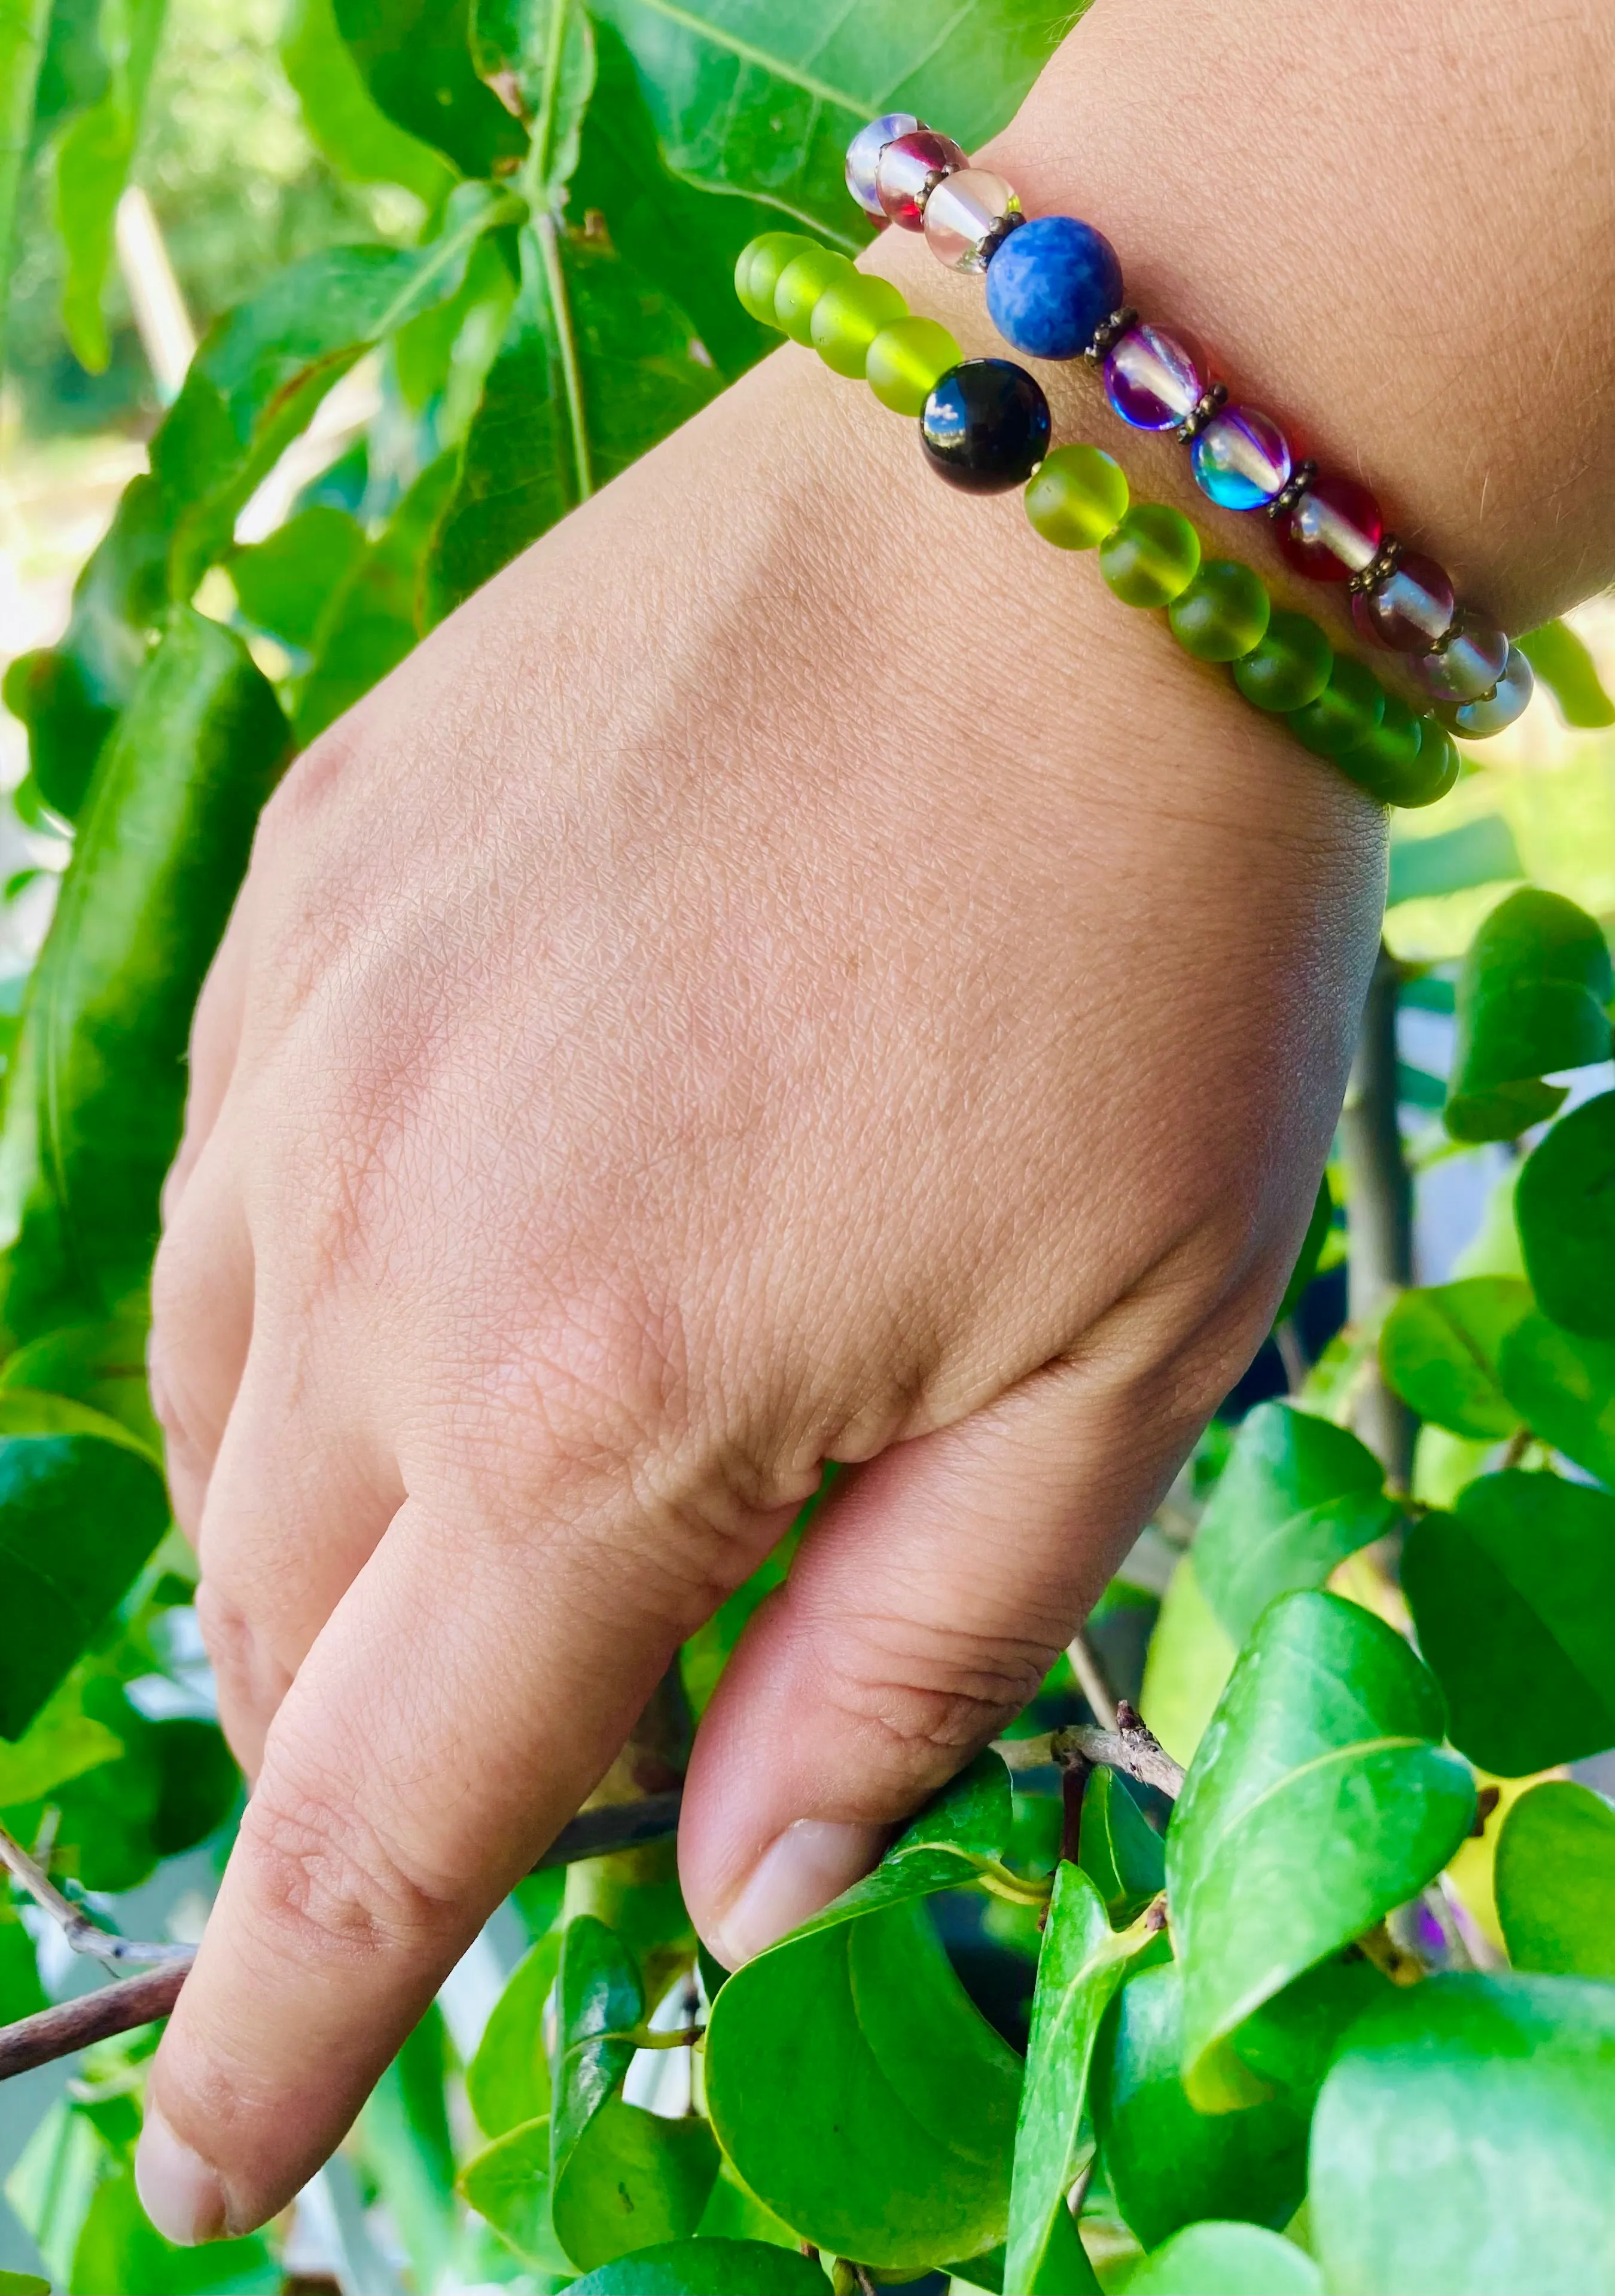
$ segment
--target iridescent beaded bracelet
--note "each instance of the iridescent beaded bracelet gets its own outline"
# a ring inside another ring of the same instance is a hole
[[[902,293],[886,279],[859,272],[847,257],[799,234],[773,232],[748,243],[736,263],[736,292],[751,316],[815,348],[837,373],[866,380],[884,406],[920,419],[921,441],[929,463],[954,484],[973,492],[997,492],[1024,483],[1028,519],[1044,538],[1067,549],[1097,548],[1103,578],[1124,603],[1166,610],[1174,637],[1195,659],[1228,666],[1237,690],[1256,708],[1282,715],[1306,748],[1332,759],[1379,801],[1407,808],[1432,803],[1455,783],[1459,764],[1449,738],[1431,716],[1417,716],[1352,656],[1337,652],[1317,624],[1303,615],[1274,611],[1265,585],[1249,567],[1229,560],[1203,561],[1199,533],[1181,511],[1160,504],[1132,504],[1127,477],[1114,458],[1091,444],[1052,445],[1052,417],[1045,394],[1029,372],[1004,358],[964,360],[955,339],[936,321],[910,316]]]
[[[908,114],[889,114],[866,125],[848,146],[845,175],[854,200],[874,220],[920,232],[947,268],[986,272],[988,313],[1009,345],[1030,357],[1101,363],[1109,405],[1132,428],[1174,434],[1190,448],[1193,478],[1211,501],[1228,510],[1267,512],[1285,562],[1308,579],[1349,586],[1352,620],[1364,640],[1401,653],[1449,730],[1474,739],[1499,732],[1521,715],[1534,690],[1530,664],[1500,629],[1457,602],[1447,571],[1387,533],[1379,505],[1366,486],[1294,457],[1283,430],[1258,407],[1235,404],[1190,339],[1141,320],[1124,302],[1121,266],[1109,241],[1088,223],[1059,215],[1027,220],[1013,188],[994,171],[973,168],[961,146]]]

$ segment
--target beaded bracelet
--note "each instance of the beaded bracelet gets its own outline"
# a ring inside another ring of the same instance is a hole
[[[1258,407],[1235,404],[1190,339],[1143,321],[1124,303],[1121,266],[1109,241],[1088,223],[1058,215],[1027,220],[1013,188],[994,171],[973,168],[960,145],[907,114],[889,114],[866,125],[848,148],[846,178],[856,202],[878,221],[920,232],[946,267],[986,272],[988,312],[1006,342],[1030,357],[1103,363],[1105,394],[1115,414],[1135,429],[1173,433],[1190,448],[1194,480],[1215,504],[1241,512],[1266,511],[1286,562],[1308,579],[1349,585],[1351,618],[1365,640],[1404,654],[1446,726],[1472,739],[1495,734],[1514,721],[1530,701],[1534,677],[1523,652],[1480,614],[1458,605],[1447,571],[1386,532],[1380,507],[1366,486],[1294,458],[1283,430]]]
[[[888,408],[920,418],[921,443],[931,468],[969,492],[1000,492],[1024,482],[1026,512],[1036,532],[1063,549],[1096,548],[1103,578],[1123,603],[1165,610],[1174,637],[1195,659],[1227,666],[1238,692],[1256,708],[1281,715],[1307,749],[1331,758],[1379,801],[1406,808],[1429,805],[1452,787],[1460,767],[1451,742],[1431,716],[1418,717],[1353,657],[1340,653],[1309,617],[1274,610],[1265,585],[1249,567],[1230,560],[1204,560],[1197,529],[1181,512],[1166,504],[1131,502],[1128,481],[1116,459],[1091,444],[1052,445],[1052,415],[1043,389],[1028,371],[1003,358],[965,360],[954,336],[935,320],[911,316],[898,288],[803,234],[775,231],[748,243],[736,263],[736,292],[751,316],[815,348],[835,373],[865,380]]]

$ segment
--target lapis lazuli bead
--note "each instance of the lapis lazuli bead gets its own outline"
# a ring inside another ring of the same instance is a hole
[[[1193,476],[1204,493],[1220,506],[1242,512],[1265,507],[1281,492],[1291,474],[1291,456],[1288,443],[1275,423],[1257,409],[1234,404],[1214,415],[1193,443]]]
[[[852,197],[865,212],[881,222],[885,220],[876,184],[876,173],[880,154],[886,144],[919,128],[922,125],[915,115],[894,112],[873,120],[859,131],[849,144],[846,158],[846,180]]]
[[[1048,215],[1025,223],[1004,239],[988,260],[986,304],[994,324],[1008,343],[1029,357],[1064,360],[1080,355],[1099,326],[1120,304],[1124,286],[1119,261],[1109,242],[1090,225],[1072,217]]]

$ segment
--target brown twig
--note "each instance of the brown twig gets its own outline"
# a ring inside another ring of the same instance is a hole
[[[1182,1788],[1185,1773],[1160,1744],[1127,1702],[1118,1701],[1119,1729],[1113,1733],[1083,1724],[1028,1739],[995,1741],[993,1748],[1013,1773],[1053,1764],[1065,1769],[1079,1759],[1120,1771],[1176,1800]]]
[[[87,1912],[65,1897],[53,1883],[44,1867],[0,1825],[0,1860],[20,1886],[58,1926],[70,1948],[111,1967],[164,1965],[190,1957],[188,1948],[169,1944],[152,1944],[127,1939],[102,1929]]]
[[[1067,1654],[1078,1686],[1099,1726],[1112,1731],[1117,1727],[1117,1705],[1097,1652],[1082,1628],[1078,1628],[1069,1644]]]
[[[1529,1426],[1521,1425],[1512,1436],[1499,1463],[1500,1472],[1518,1467],[1537,1438]]]
[[[89,2045],[163,2018],[171,2012],[193,1957],[193,1948],[181,1948],[185,1957],[61,2004],[0,2029],[0,2081],[71,2054]]]

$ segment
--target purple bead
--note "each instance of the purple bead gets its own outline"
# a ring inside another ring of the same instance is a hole
[[[1472,702],[1487,694],[1504,674],[1509,654],[1509,642],[1503,633],[1470,609],[1461,609],[1455,617],[1447,637],[1438,650],[1416,657],[1411,665],[1414,674],[1432,699],[1441,703]]]
[[[1472,740],[1493,735],[1515,722],[1529,704],[1534,691],[1534,676],[1529,662],[1516,646],[1509,647],[1504,668],[1492,690],[1478,698],[1456,704],[1439,704],[1435,714],[1449,730]]]
[[[901,227],[917,232],[922,230],[925,202],[933,184],[948,174],[969,168],[968,156],[954,140],[927,128],[914,128],[884,144],[878,157],[875,173],[877,194],[885,216]]]
[[[1287,440],[1271,419],[1255,408],[1230,405],[1213,416],[1194,441],[1192,455],[1193,476],[1204,493],[1219,505],[1241,512],[1263,508],[1277,496],[1291,476],[1291,458]]]
[[[1393,570],[1369,591],[1356,593],[1352,599],[1353,620],[1360,634],[1373,642],[1402,652],[1422,653],[1439,643],[1452,626],[1455,601],[1451,580],[1439,563],[1419,554],[1405,553]]]
[[[1203,360],[1185,340],[1147,323],[1134,325],[1113,347],[1104,363],[1104,384],[1111,408],[1130,426],[1152,432],[1173,428],[1189,414],[1206,390]]]
[[[922,124],[914,114],[888,114],[875,119],[858,131],[848,146],[846,158],[846,182],[853,199],[866,213],[882,221],[886,220],[876,186],[876,171],[881,151],[888,142],[919,129]]]

